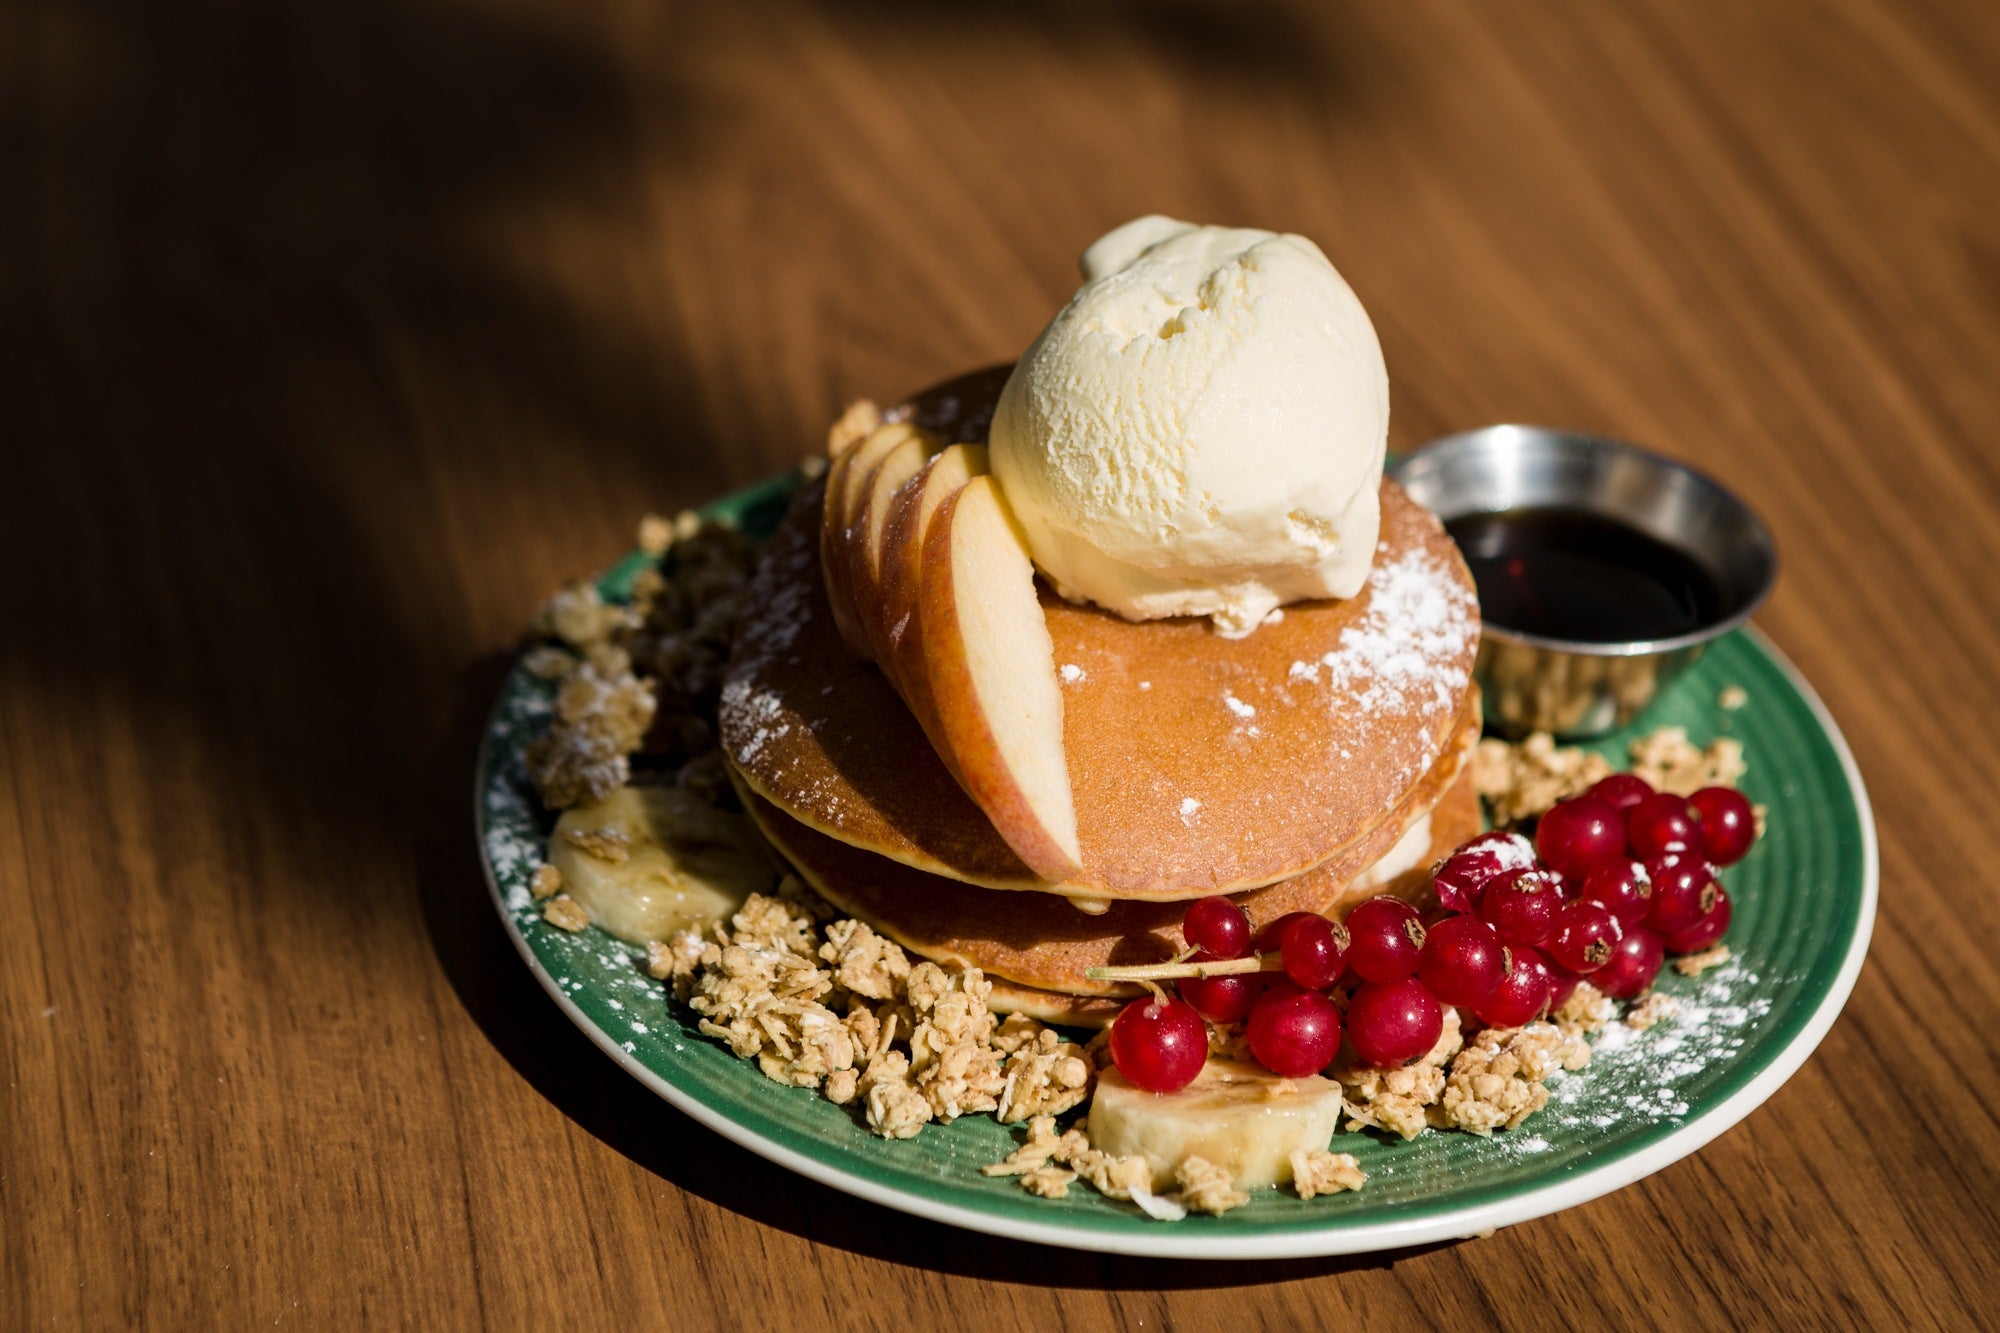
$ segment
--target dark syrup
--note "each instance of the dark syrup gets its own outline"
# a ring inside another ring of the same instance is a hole
[[[1542,637],[1593,643],[1657,640],[1677,636],[1715,623],[1722,604],[1721,590],[1712,575],[1688,554],[1620,522],[1580,509],[1549,507],[1461,516],[1444,525],[1461,548],[1477,585],[1483,616],[1492,625]]]

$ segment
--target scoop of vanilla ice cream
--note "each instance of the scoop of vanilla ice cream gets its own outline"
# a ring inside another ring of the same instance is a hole
[[[1034,560],[1066,598],[1091,601],[1130,619],[1209,614],[1222,634],[1245,635],[1285,601],[1354,595],[1363,586],[1376,547],[1388,408],[1386,369],[1372,325],[1353,292],[1318,248],[1302,236],[1202,226],[1151,215],[1126,224],[1092,243],[1081,260],[1085,283],[1022,357],[1001,394],[990,431],[992,468],[1027,535]]]

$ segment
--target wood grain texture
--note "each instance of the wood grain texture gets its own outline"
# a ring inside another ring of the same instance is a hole
[[[1991,612],[2000,533],[2000,7],[1947,0],[1226,6],[1189,1],[676,5],[629,0],[304,0],[286,5],[10,0],[0,19],[0,975],[0,1326],[773,1325],[1173,1327],[1609,1323],[1971,1326],[1987,1318],[2000,1241],[2000,902],[1989,882],[2000,809],[2000,621]],[[1763,621],[1847,727],[1881,817],[1883,908],[1869,967],[1824,1047],[1768,1105],[1695,1157],[1609,1198],[1481,1241],[1344,1263],[1158,1264],[1046,1251],[917,1223],[800,1182],[693,1126],[602,1060],[533,986],[486,903],[467,834],[469,745],[501,652],[548,590],[624,550],[638,514],[686,505],[789,464],[850,395],[887,396],[1017,352],[1070,290],[1081,245],[1144,210],[1301,230],[1331,253],[1376,319],[1392,373],[1395,444],[1505,418],[1593,427],[1683,455],[1753,497],[1775,527],[1787,568]]]

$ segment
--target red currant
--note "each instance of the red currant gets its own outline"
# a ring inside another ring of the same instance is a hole
[[[1518,834],[1493,831],[1472,839],[1439,864],[1433,871],[1433,887],[1442,906],[1452,912],[1470,912],[1484,887],[1496,877],[1509,871],[1531,868],[1536,863],[1533,847],[1526,838]]]
[[[1475,1017],[1489,1026],[1499,1028],[1516,1028],[1541,1019],[1549,1012],[1553,983],[1549,968],[1538,951],[1532,948],[1508,949],[1511,966],[1498,988],[1474,1009]]]
[[[1309,990],[1324,990],[1341,975],[1348,936],[1347,929],[1313,912],[1294,912],[1277,919],[1263,932],[1260,943],[1263,950],[1280,952],[1286,974],[1298,985]]]
[[[1713,906],[1694,926],[1665,938],[1664,945],[1668,952],[1679,954],[1697,953],[1713,947],[1722,940],[1728,929],[1733,915],[1733,909],[1729,895],[1721,884],[1717,883]]]
[[[1606,909],[1598,904],[1578,901],[1566,904],[1558,913],[1555,928],[1548,945],[1548,952],[1552,961],[1563,968],[1581,975],[1590,975],[1605,964],[1621,934],[1621,928],[1616,918]]]
[[[1650,930],[1636,927],[1627,931],[1613,947],[1609,961],[1591,976],[1592,984],[1605,994],[1618,999],[1634,999],[1651,987],[1664,961],[1664,951],[1660,937]]]
[[[1216,961],[1240,958],[1248,951],[1251,935],[1250,921],[1240,906],[1226,897],[1217,896],[1195,900],[1188,908],[1183,919],[1182,932],[1186,943],[1197,950],[1196,959],[1203,961]]]
[[[1595,866],[1584,879],[1579,896],[1580,901],[1594,902],[1606,908],[1624,925],[1634,925],[1643,922],[1649,909],[1653,892],[1651,878],[1645,866],[1637,862],[1623,859]]]
[[[1194,1080],[1206,1061],[1208,1050],[1207,1029],[1193,1007],[1181,1001],[1144,999],[1127,1004],[1113,1024],[1110,1043],[1113,1059],[1120,1073],[1135,1086],[1158,1093],[1178,1091]]]
[[[1693,927],[1712,909],[1718,887],[1713,877],[1713,868],[1697,856],[1667,856],[1647,864],[1653,883],[1653,896],[1645,920],[1646,927],[1663,936],[1677,935]]]
[[[1689,799],[1689,805],[1699,822],[1700,842],[1709,860],[1720,866],[1734,865],[1746,855],[1756,839],[1755,815],[1750,802],[1737,790],[1725,787],[1708,787],[1695,792]]]
[[[1303,1077],[1325,1069],[1339,1049],[1342,1025],[1338,1009],[1324,994],[1281,980],[1272,983],[1251,1009],[1246,1033],[1252,1054],[1267,1069],[1283,1077]]]
[[[1536,848],[1544,864],[1568,877],[1581,878],[1591,867],[1622,854],[1627,834],[1618,809],[1593,797],[1585,796],[1558,803],[1540,817],[1536,833]]]
[[[1492,927],[1502,941],[1514,945],[1539,945],[1547,939],[1553,927],[1555,915],[1563,900],[1558,887],[1546,873],[1533,870],[1508,871],[1488,883],[1479,899],[1479,917]]]
[[[1699,830],[1686,799],[1669,793],[1657,793],[1644,799],[1626,812],[1628,844],[1635,859],[1647,860],[1674,852],[1683,852],[1696,846]]]
[[[1559,1011],[1569,998],[1582,978],[1577,974],[1543,956],[1550,975],[1551,985],[1549,1009],[1551,1013]]]
[[[1470,1008],[1491,995],[1500,984],[1505,974],[1504,947],[1491,926],[1471,916],[1452,916],[1431,928],[1420,954],[1417,976],[1441,1003]]]
[[[1177,984],[1180,997],[1205,1018],[1218,1023],[1238,1022],[1249,1013],[1262,988],[1262,976],[1237,974],[1202,978],[1194,977],[1181,979]]]
[[[1643,779],[1632,773],[1614,773],[1598,781],[1584,794],[1605,802],[1622,813],[1626,812],[1646,798],[1654,794],[1655,789]]]
[[[1398,1067],[1425,1056],[1436,1046],[1443,1029],[1443,1008],[1438,1000],[1422,983],[1411,977],[1392,982],[1364,984],[1354,992],[1347,1009],[1348,1035],[1363,1063],[1380,1067]]]
[[[1347,966],[1365,982],[1384,984],[1399,981],[1413,974],[1426,936],[1416,911],[1406,903],[1390,897],[1374,897],[1355,906],[1344,921],[1351,937],[1345,957]]]

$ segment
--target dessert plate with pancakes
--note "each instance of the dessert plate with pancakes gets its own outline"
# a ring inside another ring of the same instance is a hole
[[[1371,893],[1421,894],[1429,864],[1480,827],[1464,769],[1480,723],[1470,668],[1478,621],[1461,563],[1433,519],[1386,484],[1370,585],[1352,599],[1299,605],[1235,640],[1188,619],[1137,625],[1035,588],[1059,691],[1060,774],[1046,763],[1014,787],[966,779],[979,762],[976,730],[938,719],[950,698],[910,697],[908,662],[924,659],[891,624],[860,624],[842,589],[896,578],[863,557],[825,578],[820,517],[839,465],[823,479],[781,478],[708,508],[769,542],[725,697],[721,729],[732,781],[764,835],[820,894],[922,957],[979,966],[996,980],[994,1005],[1085,1030],[1108,1022],[1129,992],[1083,978],[1085,967],[1171,957],[1187,898],[1227,891],[1258,921],[1300,909],[1332,913]],[[695,1018],[646,973],[644,953],[593,928],[571,934],[544,923],[530,885],[553,825],[527,776],[526,751],[547,721],[554,687],[523,665],[502,690],[479,761],[476,818],[497,909],[528,965],[559,1005],[611,1058],[685,1114],[800,1175],[890,1207],[997,1235],[1107,1252],[1204,1258],[1267,1258],[1366,1252],[1469,1236],[1581,1203],[1666,1166],[1742,1120],[1801,1064],[1833,1022],[1859,971],[1875,910],[1877,859],[1867,798],[1844,741],[1809,687],[1758,633],[1745,629],[1719,642],[1658,703],[1646,721],[1743,744],[1746,794],[1768,809],[1768,834],[1733,872],[1732,963],[1693,978],[1663,972],[1658,988],[1681,1001],[1679,1016],[1645,1033],[1608,1028],[1589,1067],[1552,1085],[1551,1105],[1512,1133],[1335,1136],[1369,1176],[1362,1191],[1308,1200],[1267,1188],[1238,1210],[1165,1224],[1087,1189],[1046,1201],[978,1171],[1018,1147],[1018,1130],[972,1115],[898,1141],[871,1136],[849,1109],[772,1081],[696,1031]],[[980,440],[994,388],[974,376],[885,414],[908,423],[929,467],[944,443]],[[621,599],[649,558],[635,554],[599,581],[606,598]],[[1592,746],[1620,758],[1630,737],[1618,733]],[[1715,705],[1725,687],[1749,696],[1734,712]],[[1066,786],[1073,828],[1045,793]],[[1038,685],[1006,697],[1032,709]]]
[[[937,715],[977,703],[942,670],[937,688],[915,697],[916,668],[896,669],[891,631],[843,627],[840,580],[827,575],[842,554],[821,536],[863,442],[836,460],[826,479],[796,490],[763,554],[722,695],[720,735],[731,778],[764,834],[822,897],[923,958],[981,968],[996,984],[995,1006],[1058,1023],[1101,1027],[1140,987],[1085,978],[1090,967],[1159,961],[1183,947],[1178,924],[1189,898],[1232,893],[1259,927],[1293,910],[1338,915],[1346,902],[1376,892],[1422,893],[1427,867],[1478,831],[1476,803],[1462,777],[1478,734],[1476,598],[1462,559],[1435,519],[1384,481],[1379,544],[1368,584],[1352,599],[1304,603],[1252,634],[1231,640],[1194,618],[1139,623],[1035,589],[1048,646],[1031,652],[1060,691],[1060,747],[1075,851],[1045,876],[1027,862],[1047,854],[1036,833],[1002,835],[1014,810],[966,775],[959,737]],[[890,413],[932,442],[978,437],[1001,372],[983,372],[936,388]],[[852,618],[910,619],[887,595],[849,605]]]

